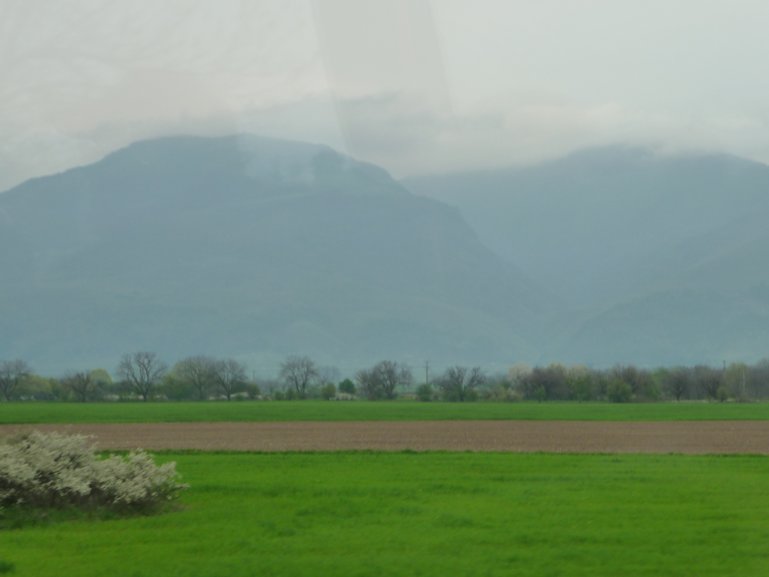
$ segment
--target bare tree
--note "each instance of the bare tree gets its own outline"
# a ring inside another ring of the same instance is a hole
[[[550,400],[566,400],[570,398],[570,393],[567,369],[562,365],[556,363],[552,363],[546,367],[536,367],[529,373],[521,377],[518,382],[521,391],[525,398],[541,401]]]
[[[703,393],[708,400],[714,400],[718,398],[718,390],[723,381],[723,370],[703,365],[698,365],[693,368],[691,373],[693,382],[698,389]]]
[[[214,375],[214,379],[219,389],[226,397],[229,402],[233,393],[238,388],[246,384],[247,379],[245,366],[233,359],[224,359],[216,362],[213,367]]]
[[[214,387],[216,379],[216,374],[215,365],[218,363],[213,358],[202,355],[196,355],[184,359],[176,363],[172,372],[174,376],[185,384],[191,386],[195,391],[199,400],[205,400]]]
[[[118,367],[117,372],[126,384],[130,386],[136,394],[140,395],[145,402],[149,399],[154,389],[167,371],[166,365],[158,359],[156,353],[150,352],[136,352],[136,353],[124,355]]]
[[[683,367],[676,367],[667,372],[664,379],[664,385],[667,390],[668,394],[675,398],[676,401],[679,401],[683,398],[688,396],[690,389],[690,385],[691,377],[687,368]]]
[[[610,380],[619,380],[628,384],[631,388],[633,397],[637,400],[656,400],[659,396],[659,392],[649,371],[644,369],[640,369],[632,365],[617,365],[610,370]]]
[[[380,362],[373,367],[369,369],[359,371],[356,375],[356,379],[360,386],[362,393],[370,400],[393,399],[397,397],[397,387],[400,385],[407,385],[411,383],[413,379],[412,373],[408,367],[393,361],[384,360]]]
[[[300,398],[305,398],[307,393],[308,386],[318,379],[318,371],[314,362],[309,357],[305,356],[291,355],[281,365],[280,377],[288,386],[292,388]]]
[[[438,380],[436,384],[441,389],[444,400],[463,402],[461,401],[475,400],[477,396],[476,389],[485,383],[486,378],[480,367],[469,368],[458,366],[448,368]]]
[[[0,362],[0,393],[5,400],[10,401],[18,394],[22,381],[31,374],[31,369],[25,361],[18,359]]]
[[[73,394],[78,401],[85,402],[92,399],[98,392],[101,387],[101,382],[97,380],[92,372],[84,371],[79,371],[66,375],[61,381],[62,385]]]

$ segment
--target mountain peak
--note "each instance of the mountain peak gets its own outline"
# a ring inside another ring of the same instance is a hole
[[[60,174],[30,180],[8,191],[4,198],[33,194],[35,190],[51,190],[45,182],[52,178],[65,183],[71,194],[141,197],[196,196],[200,194],[246,194],[259,197],[267,195],[348,193],[361,195],[403,193],[404,189],[384,169],[346,156],[325,145],[270,138],[251,134],[238,134],[218,137],[188,136],[171,136],[139,141],[113,152],[94,164],[72,169]]]
[[[112,154],[95,164],[26,183],[0,199],[0,217],[7,216],[0,228],[0,267],[6,272],[0,291],[0,346],[11,355],[25,358],[36,367],[74,368],[72,362],[106,366],[127,351],[145,348],[167,357],[200,353],[236,356],[273,367],[280,358],[299,351],[331,364],[344,363],[351,372],[382,357],[409,360],[429,358],[435,363],[480,362],[512,354],[531,355],[535,319],[551,309],[549,299],[520,272],[488,251],[453,208],[409,193],[380,168],[357,161],[324,146],[240,135],[220,138],[172,137],[140,142]]]
[[[206,187],[216,184],[218,188],[249,188],[262,195],[266,190],[285,194],[314,192],[319,193],[342,192],[360,194],[374,194],[402,192],[401,186],[382,168],[356,160],[338,152],[326,145],[271,138],[252,134],[238,134],[218,137],[173,136],[137,142],[106,157],[103,162],[109,165],[126,163],[126,168],[134,172],[137,168],[154,178],[170,172],[175,180],[179,174],[188,173],[192,181],[204,183]]]

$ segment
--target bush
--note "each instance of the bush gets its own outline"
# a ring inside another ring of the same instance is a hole
[[[730,395],[729,390],[724,384],[718,387],[716,394],[716,399],[720,402],[724,402],[728,400]]]
[[[622,403],[629,402],[632,397],[632,389],[630,385],[623,381],[615,379],[610,382],[607,389],[607,395],[610,401],[616,403]]]
[[[424,402],[428,402],[433,400],[434,394],[432,387],[428,384],[422,384],[417,388],[416,393],[416,398],[420,401]]]
[[[187,486],[177,482],[178,476],[173,462],[157,466],[149,454],[141,450],[131,452],[125,456],[114,455],[101,459],[94,450],[92,441],[84,436],[33,431],[0,445],[0,506],[5,505],[39,508],[60,508],[64,507],[125,509],[142,510],[154,508],[174,499]]]
[[[320,395],[323,400],[329,400],[335,397],[337,392],[335,384],[331,383],[326,383],[320,390]]]

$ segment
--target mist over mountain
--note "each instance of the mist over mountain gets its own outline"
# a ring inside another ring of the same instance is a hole
[[[659,156],[645,149],[616,147],[587,150],[538,166],[413,178],[399,184],[379,167],[346,157],[325,146],[244,135],[218,138],[174,137],[138,142],[91,165],[31,180],[0,195],[0,343],[4,357],[23,357],[43,373],[100,365],[112,370],[122,353],[147,348],[170,360],[198,353],[239,357],[259,373],[272,375],[285,355],[299,353],[349,372],[387,357],[411,363],[508,365],[515,362],[664,365],[758,360],[769,353],[769,167],[726,155]]]
[[[725,155],[662,156],[645,149],[615,146],[582,151],[558,160],[527,168],[482,171],[408,179],[404,184],[413,192],[457,206],[487,245],[571,305],[572,310],[543,351],[542,359],[601,364],[632,362],[646,365],[755,360],[769,355],[769,231],[769,166]]]
[[[234,356],[249,362],[253,370],[270,374],[285,355],[299,353],[348,371],[388,357],[412,363],[512,362],[537,357],[537,341],[554,310],[554,300],[515,267],[485,248],[454,207],[412,194],[378,167],[353,160],[324,146],[244,135],[218,138],[174,137],[140,142],[118,151],[96,163],[51,176],[30,180],[0,195],[0,345],[4,357],[22,357],[43,373],[98,365],[113,369],[122,353],[150,349],[168,360],[199,353]]]

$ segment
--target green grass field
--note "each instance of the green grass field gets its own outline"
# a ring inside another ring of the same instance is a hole
[[[278,402],[214,402],[94,403],[0,403],[0,424],[41,423],[125,423],[148,422],[253,421],[346,421],[455,420],[565,420],[668,421],[683,420],[769,420],[769,403],[708,403],[702,402],[626,404],[591,403],[466,403],[375,402],[282,401]]]
[[[101,521],[72,521],[0,532],[0,560],[14,564],[14,577],[114,577],[362,576],[615,576],[685,577],[766,576],[769,572],[769,491],[769,457],[638,456],[440,453],[304,453],[280,454],[190,453],[160,457],[175,460],[190,488],[182,498],[183,510],[157,516]]]

